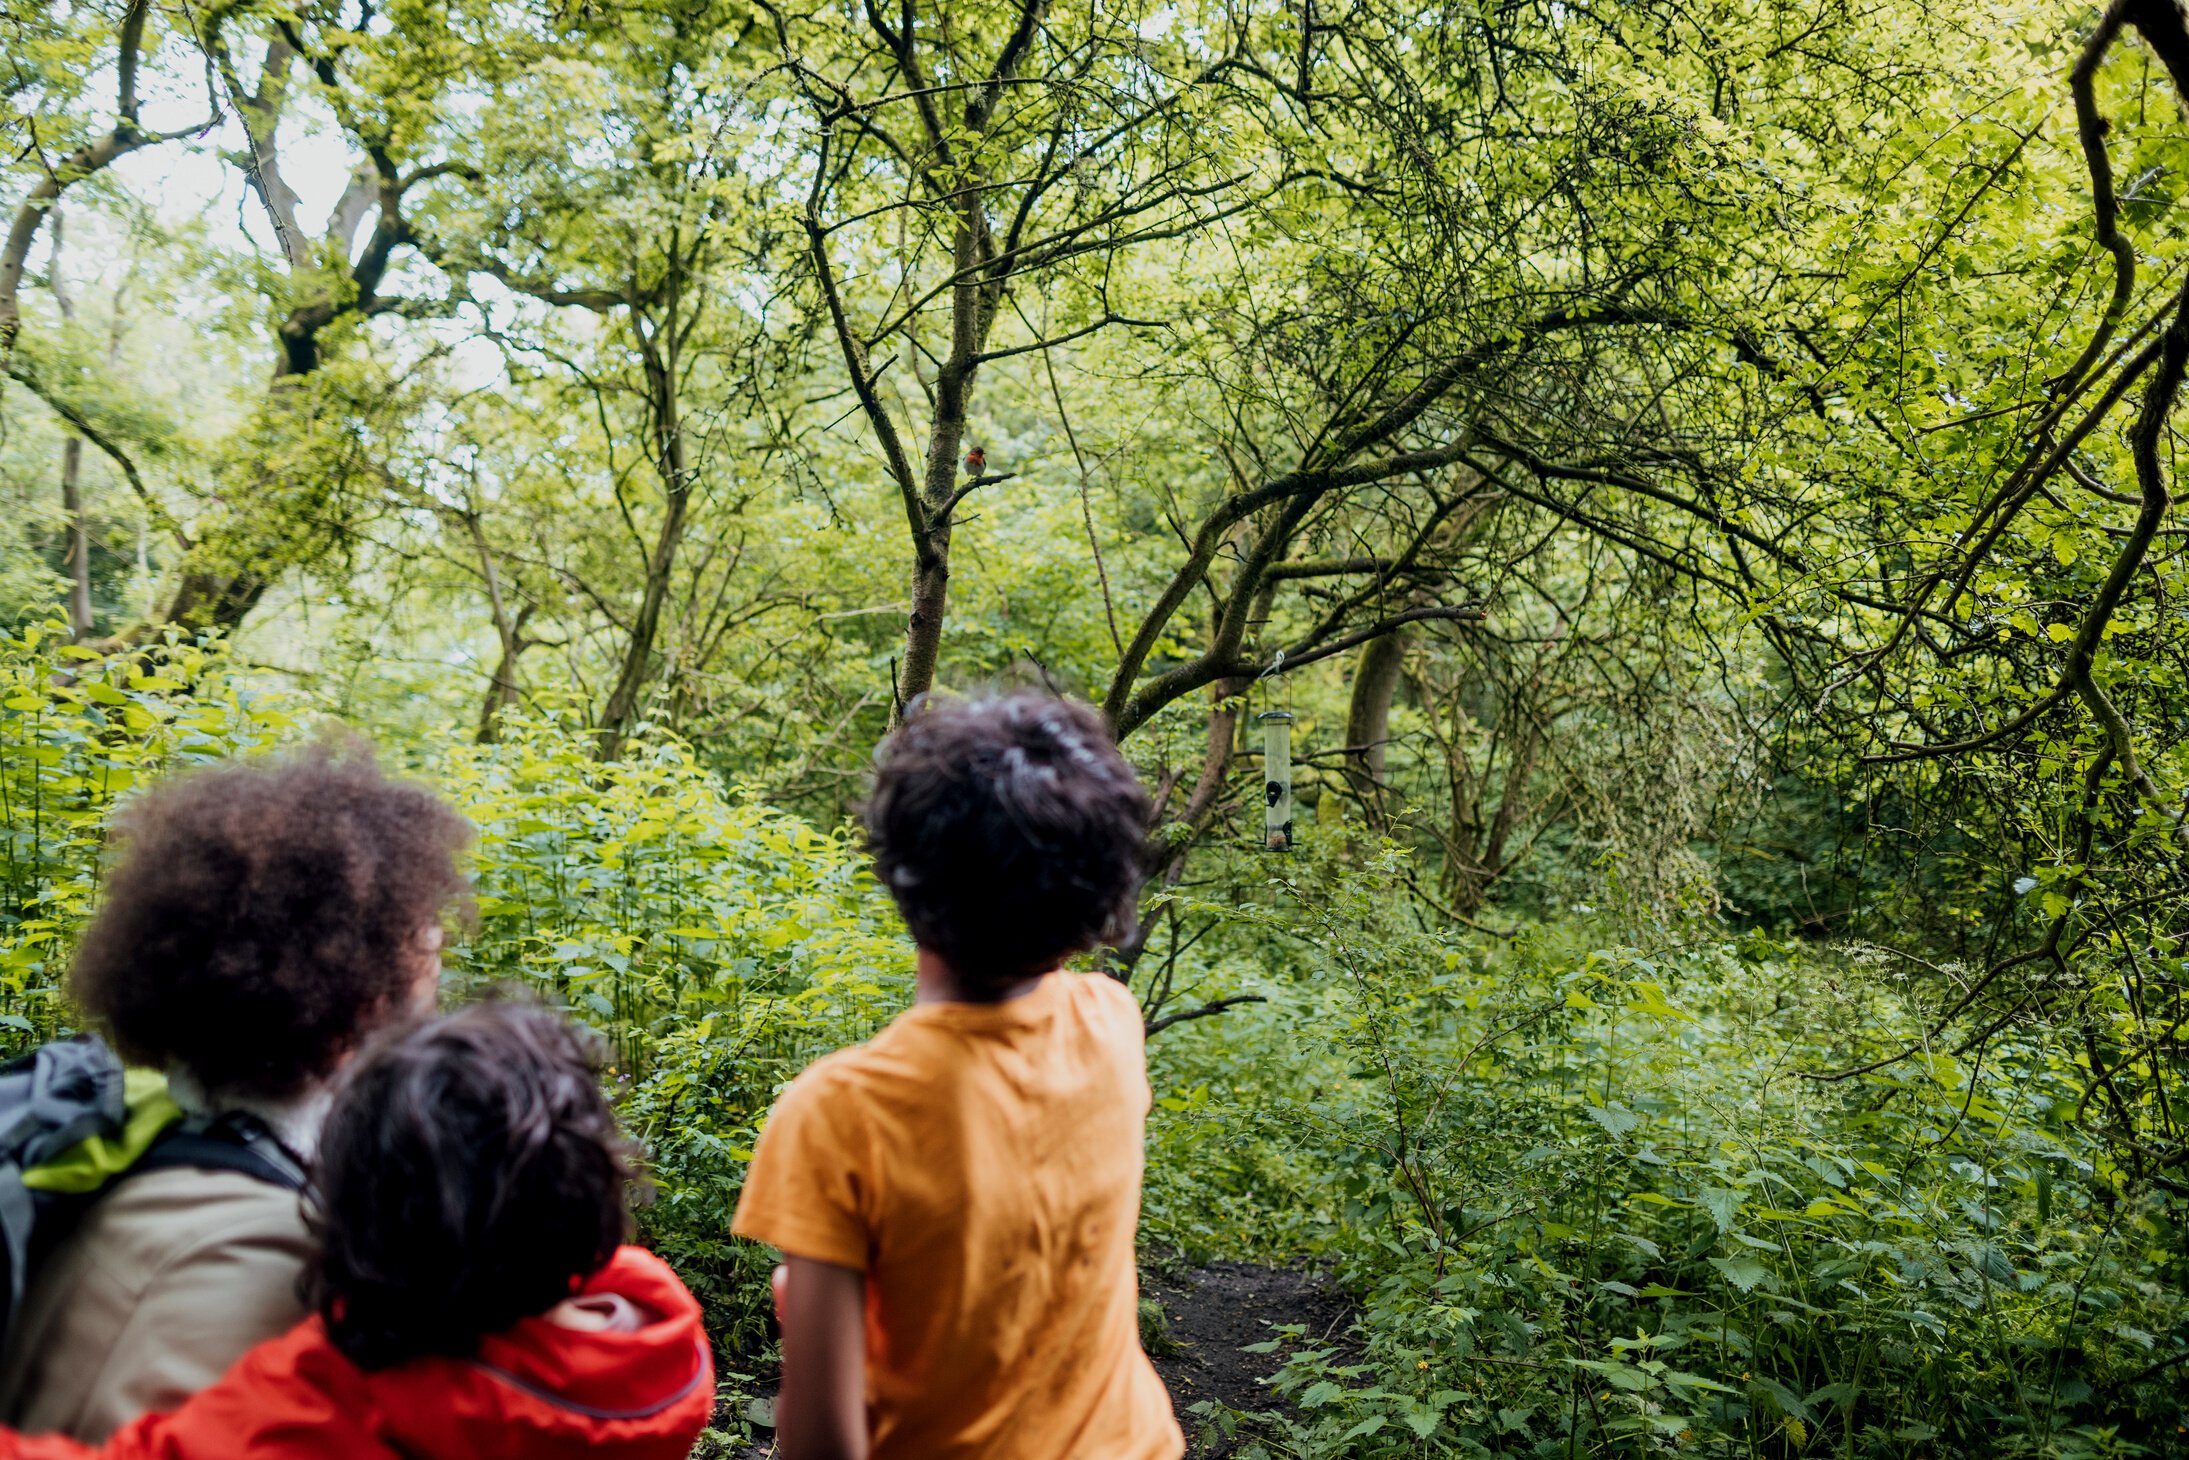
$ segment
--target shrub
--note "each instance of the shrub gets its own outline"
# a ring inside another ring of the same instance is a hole
[[[54,619],[0,634],[0,1052],[11,1055],[69,1029],[73,1017],[58,994],[61,971],[98,888],[111,806],[134,787],[178,768],[270,748],[299,730],[295,705],[236,678],[220,650],[171,638],[132,655],[106,657],[66,642],[66,624]]]
[[[1848,1066],[1857,1035],[1920,1040],[1927,1026],[1875,968],[1791,945],[1717,935],[1650,951],[1573,942],[1579,930],[1529,930],[1507,947],[1427,933],[1383,893],[1397,868],[1334,869],[1298,858],[1260,906],[1228,912],[1252,931],[1272,1002],[1248,1021],[1204,1025],[1196,1043],[1158,1046],[1151,1212],[1163,1215],[1196,1182],[1202,1208],[1292,1206],[1288,1219],[1256,1218],[1332,1265],[1361,1303],[1351,1336],[1275,1334],[1282,1406],[1252,1418],[1203,1408],[1201,1423],[1244,1435],[1242,1452],[1310,1456],[1752,1454],[2055,1454],[2171,1452],[2186,1418],[2178,1359],[2186,1328],[2179,1199],[2119,1168],[2080,1118],[2077,1080],[2056,1033],[2034,1021],[1954,1057],[1950,1034],[1931,1052],[1847,1081],[1803,1077]],[[1259,1148],[1200,1161],[1213,1129]]]
[[[728,794],[677,740],[640,740],[609,766],[589,759],[590,738],[573,728],[533,723],[505,726],[502,744],[452,750],[437,771],[440,785],[477,825],[478,926],[452,959],[472,986],[513,982],[535,989],[606,1033],[615,1047],[626,1121],[650,1152],[658,1199],[641,1217],[646,1236],[694,1287],[731,1354],[755,1352],[764,1332],[766,1259],[726,1235],[758,1122],[782,1085],[812,1058],[873,1031],[909,996],[910,947],[852,845],[742,794]]]

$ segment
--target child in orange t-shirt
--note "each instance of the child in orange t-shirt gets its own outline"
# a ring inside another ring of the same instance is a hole
[[[783,1092],[762,1133],[733,1224],[735,1234],[780,1248],[784,1378],[775,1413],[784,1460],[1177,1460],[1185,1445],[1162,1384],[1138,1343],[1136,1240],[1148,1092],[1139,1006],[1110,976],[1059,971],[1061,961],[1129,927],[1140,879],[1149,800],[1092,709],[1056,698],[1023,695],[927,705],[885,744],[865,820],[876,863],[918,945],[916,1002],[872,1040],[818,1060]]]

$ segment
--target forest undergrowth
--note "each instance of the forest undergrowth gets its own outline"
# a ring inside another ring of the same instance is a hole
[[[1199,1417],[1271,1454],[2172,1454],[2182,1447],[2181,1333],[2185,1315],[2178,1208],[2133,1183],[2078,1126],[2076,1086],[2041,1033],[2018,1034],[1956,1059],[1941,1044],[1856,1079],[1821,1081],[1885,1039],[1921,1040],[1925,1023],[1889,964],[1701,925],[1621,944],[1582,921],[1529,928],[1507,943],[1424,934],[1372,891],[1385,880],[1368,864],[1273,878],[1269,908],[1249,921],[1271,962],[1248,981],[1270,999],[1155,1053],[1162,1109],[1151,1157],[1148,1241],[1190,1254],[1244,1251],[1325,1262],[1362,1304],[1358,1330],[1341,1344],[1282,1334],[1281,1410]]]
[[[2041,1025],[2000,1033],[1960,1056],[1926,1033],[1923,987],[1876,953],[1782,941],[1700,916],[1648,929],[1576,913],[1494,935],[1431,921],[1389,895],[1405,854],[1340,823],[1282,855],[1240,850],[1212,885],[1167,894],[1213,929],[1171,967],[1196,996],[1252,999],[1155,1037],[1143,1253],[1155,1267],[1230,1258],[1318,1267],[1357,1301],[1357,1323],[1345,1334],[1271,1333],[1278,1373],[1266,1406],[1192,1405],[1188,1427],[1265,1456],[2163,1454],[2182,1451],[2189,1300],[2178,1205],[2122,1168],[2083,1124],[2076,1075]],[[757,1122],[782,1083],[813,1056],[872,1031],[909,997],[907,948],[851,842],[722,787],[674,738],[650,737],[609,766],[592,760],[579,730],[534,721],[495,746],[416,751],[407,761],[475,821],[476,912],[450,967],[458,992],[514,983],[567,1008],[610,1040],[625,1118],[649,1149],[655,1192],[641,1228],[706,1300],[725,1372],[724,1443],[747,1423],[742,1391],[771,1375],[764,1255],[725,1237]],[[1,1026],[12,1049],[70,1027],[56,979],[97,887],[104,824],[115,801],[154,775],[316,734],[306,707],[253,686],[216,652],[181,644],[87,674],[36,629],[0,642]],[[1899,1040],[1909,1056],[1853,1078],[1827,1079]]]

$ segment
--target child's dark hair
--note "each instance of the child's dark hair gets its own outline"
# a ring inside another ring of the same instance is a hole
[[[892,894],[916,942],[940,955],[975,998],[998,997],[1013,983],[1132,929],[1151,807],[1149,798],[1095,710],[1075,701],[1024,692],[976,700],[927,700],[883,745],[865,823],[877,873]]]
[[[366,1370],[382,1368],[425,1354],[470,1355],[481,1337],[555,1306],[608,1261],[628,1232],[625,1187],[632,1175],[626,1146],[600,1086],[596,1043],[550,1011],[519,1002],[479,1005],[413,1029],[370,1048],[344,1082],[325,1126],[316,1167],[313,1225],[322,1249],[306,1285],[335,1345]]]

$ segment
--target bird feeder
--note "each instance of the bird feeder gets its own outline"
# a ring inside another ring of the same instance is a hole
[[[1258,715],[1264,738],[1265,815],[1265,847],[1270,850],[1290,850],[1293,846],[1294,805],[1292,792],[1291,731],[1294,717],[1289,711],[1278,709]]]

